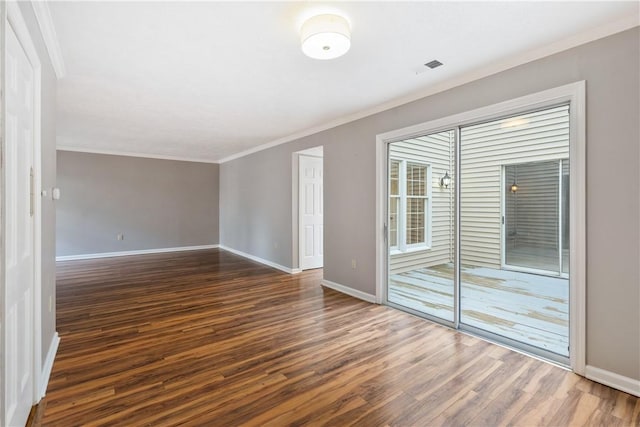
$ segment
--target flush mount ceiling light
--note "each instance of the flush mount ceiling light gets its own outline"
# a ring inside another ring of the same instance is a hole
[[[301,32],[302,51],[311,58],[324,60],[337,58],[345,54],[350,49],[350,27],[348,22],[344,17],[333,14],[322,14],[311,17],[302,25]]]

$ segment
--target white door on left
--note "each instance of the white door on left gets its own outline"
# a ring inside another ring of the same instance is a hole
[[[34,70],[11,25],[6,21],[5,76],[5,185],[3,190],[6,204],[5,215],[5,297],[4,316],[5,350],[4,385],[5,389],[4,426],[25,426],[34,398],[33,357],[34,239],[34,214],[35,204],[33,167],[34,131]]]
[[[300,213],[300,268],[303,270],[323,267],[323,159],[318,157],[300,156],[299,161],[299,191]]]

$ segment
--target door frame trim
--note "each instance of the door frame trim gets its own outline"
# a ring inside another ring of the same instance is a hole
[[[42,366],[41,294],[42,290],[41,251],[41,193],[42,189],[41,162],[41,79],[42,69],[40,59],[17,1],[8,1],[4,25],[12,28],[33,68],[34,77],[33,98],[34,127],[33,136],[33,145],[34,191],[34,220],[33,268],[34,278],[33,301],[33,348],[32,373],[33,389],[32,404],[37,403],[43,396],[41,392],[44,388],[41,383],[43,379]],[[2,110],[3,130],[6,110],[6,98],[2,98]],[[6,228],[3,202],[2,222],[3,236]],[[3,386],[3,413],[1,417],[5,418],[4,395],[4,383]],[[7,350],[4,340],[6,334],[2,331],[3,348]],[[3,169],[2,174],[3,187],[6,182]],[[3,285],[6,286],[4,274],[2,276]],[[5,254],[3,250],[2,260],[3,266]],[[2,369],[4,369],[4,352],[2,363]],[[2,84],[4,94],[4,78]],[[4,154],[4,142],[2,148]],[[3,57],[3,67],[5,66]]]
[[[585,219],[586,201],[586,152],[585,145],[586,127],[585,116],[586,94],[586,81],[579,81],[569,84],[472,110],[376,135],[376,302],[380,304],[386,301],[387,252],[385,231],[387,204],[386,197],[387,183],[387,147],[389,143],[409,138],[488,120],[503,116],[520,113],[568,101],[570,108],[570,159],[571,163],[570,176],[570,208],[572,213],[570,224],[571,239],[570,248],[570,350],[570,366],[573,371],[581,375],[585,375],[586,355],[586,225]]]

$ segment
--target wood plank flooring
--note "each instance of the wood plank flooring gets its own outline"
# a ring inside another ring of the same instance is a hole
[[[320,287],[321,269],[290,276],[219,250],[200,251],[58,263],[57,311],[61,342],[46,397],[42,426],[175,426],[289,426],[329,426],[534,425],[640,425],[640,399],[590,381],[559,368],[395,310],[361,301]]]

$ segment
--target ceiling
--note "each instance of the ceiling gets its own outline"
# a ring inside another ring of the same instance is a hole
[[[498,70],[526,60],[526,52],[540,52],[600,28],[615,28],[615,23],[638,15],[638,2],[335,2],[163,2],[50,2],[49,6],[67,72],[58,82],[58,147],[83,151],[131,154],[216,162],[268,143],[275,143],[325,127],[423,95],[487,70]],[[345,56],[329,61],[310,60],[300,50],[299,26],[312,13],[338,11],[350,20],[352,28],[352,48]],[[422,65],[436,58],[445,65],[431,71]]]

